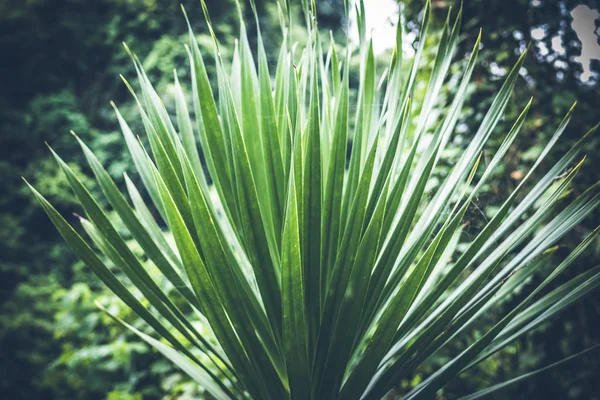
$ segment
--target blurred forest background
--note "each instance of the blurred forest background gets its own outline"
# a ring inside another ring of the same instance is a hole
[[[118,182],[130,164],[109,100],[114,100],[135,129],[140,126],[132,100],[118,75],[134,78],[133,67],[121,46],[123,40],[144,60],[144,65],[171,111],[173,67],[184,85],[189,85],[188,60],[183,46],[187,29],[177,0],[0,0],[0,315],[0,399],[100,399],[121,400],[202,398],[202,391],[168,361],[96,310],[93,303],[97,298],[115,314],[141,328],[143,324],[102,286],[89,269],[74,257],[19,178],[25,175],[43,194],[48,195],[64,216],[78,210],[68,187],[43,143],[47,141],[72,164],[84,165],[78,145],[68,132],[72,128],[88,143]],[[531,96],[535,99],[524,131],[509,153],[492,186],[477,201],[478,209],[469,215],[470,225],[462,240],[468,242],[470,228],[474,232],[525,173],[575,99],[579,101],[575,116],[549,161],[553,162],[575,141],[600,120],[599,62],[581,59],[582,41],[572,26],[573,16],[579,12],[588,36],[598,46],[598,2],[569,0],[468,0],[464,5],[462,43],[452,71],[458,74],[481,26],[483,30],[483,47],[473,81],[471,95],[452,144],[446,149],[447,169],[474,131],[508,70],[529,42],[532,47],[506,119],[496,136],[499,140]],[[450,399],[549,364],[600,341],[600,295],[581,300],[552,322],[545,324],[498,356],[492,357],[473,373],[451,383],[440,396]],[[517,386],[501,398],[554,399],[600,399],[600,359],[596,355],[544,374]],[[237,16],[233,0],[206,0],[224,49],[231,48],[237,35]],[[424,0],[391,1],[367,0],[367,20],[371,9],[390,2],[403,9],[406,32],[406,55],[410,57]],[[317,0],[320,28],[333,31],[338,44],[345,41],[343,0]],[[269,57],[276,57],[281,34],[274,0],[257,1]],[[575,182],[571,197],[600,179],[600,133],[587,143],[588,161]],[[182,0],[202,43],[209,48],[210,42],[198,0]],[[600,263],[600,243],[596,243],[564,276],[563,281]],[[561,243],[568,250],[600,222],[599,212]],[[442,26],[449,5],[459,6],[460,1],[432,0],[435,24]],[[417,384],[427,369],[445,361],[442,354],[399,386]],[[436,35],[429,36],[432,45],[420,73],[425,80],[435,52]],[[380,74],[391,54],[388,49],[379,53]],[[452,96],[452,80],[445,93]],[[77,169],[87,176],[91,171]]]

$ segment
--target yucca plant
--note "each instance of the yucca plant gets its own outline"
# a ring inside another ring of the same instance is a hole
[[[143,258],[134,253],[107,214],[65,162],[53,152],[86,213],[80,220],[92,244],[83,239],[40,193],[31,189],[62,236],[100,279],[154,330],[159,340],[119,321],[179,366],[216,399],[379,399],[438,352],[458,348],[452,344],[479,328],[482,335],[403,396],[407,399],[431,399],[450,379],[472,368],[600,285],[600,269],[596,267],[548,291],[543,289],[597,237],[597,228],[563,260],[554,265],[553,246],[600,203],[600,185],[595,185],[563,207],[555,207],[567,192],[582,163],[581,147],[596,126],[543,174],[540,165],[568,125],[572,110],[563,120],[533,166],[492,217],[460,253],[455,252],[466,213],[522,129],[531,104],[527,104],[487,165],[479,157],[504,114],[525,57],[523,53],[508,75],[472,140],[448,174],[430,192],[427,186],[458,121],[481,43],[479,34],[450,104],[438,101],[458,43],[461,11],[445,22],[423,100],[411,101],[430,20],[430,3],[426,3],[416,55],[409,63],[402,56],[402,30],[399,24],[394,52],[388,69],[377,79],[372,42],[367,39],[363,2],[356,6],[359,37],[360,80],[354,105],[349,80],[352,50],[348,44],[340,54],[332,38],[326,46],[319,34],[314,5],[304,1],[307,37],[305,46],[291,42],[292,9],[288,2],[279,3],[283,39],[276,70],[270,72],[256,15],[258,46],[255,61],[240,12],[241,33],[230,64],[223,60],[205,3],[202,7],[214,44],[217,86],[213,92],[198,43],[190,27],[188,52],[191,69],[193,118],[180,83],[175,75],[176,127],[135,55],[129,51],[139,78],[139,96],[125,80],[138,105],[150,151],[136,137],[115,106],[117,118],[147,196],[125,175],[129,201],[87,146],[77,138],[104,195],[130,235],[144,252]],[[547,271],[552,270],[532,292],[512,308],[503,307],[503,302],[532,275]],[[166,278],[155,281],[143,264],[149,259]],[[481,397],[525,378],[530,374],[471,395]],[[478,323],[491,310],[501,317],[492,326]],[[139,292],[121,283],[111,267],[121,270]],[[211,327],[209,337],[199,334],[199,322]],[[165,224],[172,236],[171,241],[162,230]],[[534,174],[542,177],[534,184],[529,182]],[[415,109],[419,119],[410,121]]]

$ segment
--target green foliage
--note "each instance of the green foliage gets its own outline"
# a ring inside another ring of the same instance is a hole
[[[570,11],[582,3],[597,9],[599,2],[571,0],[533,2],[528,0],[507,2],[473,0],[463,4],[463,25],[469,29],[483,28],[483,45],[474,73],[474,80],[477,90],[473,90],[460,121],[455,141],[465,143],[471,139],[489,104],[490,96],[500,88],[502,81],[499,69],[507,73],[514,57],[529,45],[529,53],[523,70],[521,83],[515,89],[512,102],[507,107],[505,120],[499,125],[506,130],[521,111],[520,106],[533,95],[532,113],[491,183],[483,188],[476,203],[481,210],[468,214],[470,224],[466,231],[467,237],[461,240],[468,241],[470,230],[485,223],[482,212],[489,220],[497,210],[503,194],[513,189],[536,159],[555,129],[554,122],[569,109],[575,98],[579,101],[569,126],[556,146],[556,150],[547,156],[547,163],[555,163],[567,148],[578,140],[580,133],[596,123],[595,103],[600,93],[600,86],[596,80],[585,83],[580,80],[581,65],[576,60],[580,50],[580,43],[571,26],[572,20]],[[451,399],[545,366],[597,343],[598,332],[593,321],[597,320],[599,307],[598,296],[589,296],[574,307],[571,312],[565,312],[509,346],[509,351],[493,356],[493,364],[484,365],[465,374],[463,379],[454,381],[443,393]],[[598,369],[598,360],[590,355],[580,362],[535,376],[526,382],[520,383],[497,398],[558,398],[581,399],[599,398],[600,388],[593,372]],[[596,241],[553,285],[558,285],[598,264],[600,249],[600,241]],[[600,213],[597,209],[571,234],[562,239],[561,255],[574,246],[591,230],[600,223]],[[579,193],[600,179],[599,171],[592,162],[585,162],[573,184],[572,192]],[[402,1],[402,7],[410,28],[414,33],[422,6],[420,1]],[[434,2],[432,23],[438,26],[443,24],[448,7],[456,2]],[[597,159],[600,142],[598,135],[592,135],[584,145],[584,152],[589,155],[589,160]],[[470,50],[470,43],[467,39],[459,45],[459,55]],[[530,278],[529,286],[541,282],[543,275],[535,274]],[[542,28],[545,34],[542,38],[532,35],[536,28]],[[491,138],[490,144],[493,149],[501,141]],[[553,41],[562,43],[562,50],[552,46]],[[526,291],[521,291],[513,301],[526,295]],[[592,65],[593,71],[598,72],[598,63]],[[491,315],[487,324],[491,324],[495,321]]]
[[[72,319],[71,333],[55,338],[56,333],[64,328],[58,326],[56,314],[66,310],[54,294],[68,292],[75,282],[87,284],[95,296],[104,296],[107,292],[86,269],[77,264],[76,259],[47,223],[46,217],[23,186],[19,176],[25,175],[47,194],[52,196],[57,208],[68,215],[77,210],[64,175],[55,169],[43,143],[47,141],[62,153],[78,154],[78,146],[68,133],[69,129],[77,130],[87,140],[91,141],[101,160],[111,165],[107,170],[114,176],[121,176],[131,161],[121,140],[118,125],[107,105],[109,100],[122,101],[129,98],[117,75],[133,70],[127,55],[118,51],[121,41],[126,40],[147,55],[157,54],[166,66],[172,56],[179,63],[187,57],[184,47],[176,46],[173,53],[158,45],[161,37],[176,39],[187,32],[185,21],[180,15],[179,3],[166,0],[140,1],[100,0],[90,4],[75,0],[60,1],[0,1],[0,47],[4,55],[1,68],[3,78],[0,82],[0,170],[2,174],[0,208],[0,271],[2,278],[0,289],[0,352],[5,357],[0,370],[0,398],[23,399],[46,398],[105,398],[110,388],[123,387],[126,392],[143,392],[146,398],[158,398],[167,393],[179,393],[185,378],[170,366],[161,373],[143,375],[146,367],[143,362],[133,362],[132,367],[117,374],[105,374],[102,362],[86,363],[85,368],[60,366],[60,374],[51,364],[66,354],[67,348],[82,347],[82,338],[75,334],[87,330],[78,325],[84,319]],[[221,12],[217,31],[226,33],[235,17],[233,2],[217,1],[210,7]],[[110,344],[112,338],[100,335],[99,329],[90,333],[86,340],[99,346]],[[172,78],[172,69],[165,76],[152,69],[153,78],[159,88],[168,87]],[[73,157],[71,165],[86,183],[89,170],[76,168],[84,158]],[[135,111],[135,104],[127,103],[121,108],[126,116]],[[192,385],[184,393],[196,393],[199,389]],[[200,7],[190,7],[201,17]],[[93,383],[81,383],[97,375]],[[171,384],[161,387],[161,380]],[[78,381],[78,387],[68,384]],[[183,3],[196,5],[192,0]]]
[[[283,1],[280,15],[284,38],[276,68],[271,73],[255,10],[258,52],[253,53],[240,8],[241,33],[230,64],[225,63],[204,2],[202,6],[211,37],[217,85],[211,85],[204,55],[190,27],[189,42],[194,120],[190,114],[182,87],[175,81],[176,128],[138,58],[126,47],[138,75],[139,95],[124,81],[136,100],[148,142],[139,142],[115,106],[125,141],[152,205],[160,216],[155,220],[133,182],[125,178],[133,205],[125,198],[95,155],[77,138],[97,182],[115,214],[108,214],[69,165],[52,151],[87,216],[79,218],[91,242],[86,241],[36,189],[30,188],[64,239],[88,267],[162,338],[158,340],[105,306],[101,309],[182,369],[214,398],[379,399],[418,369],[439,357],[447,357],[444,365],[415,378],[402,394],[408,399],[430,398],[451,379],[473,368],[600,285],[599,268],[590,269],[551,290],[546,289],[596,238],[598,227],[565,257],[555,257],[555,244],[600,205],[599,183],[575,197],[568,191],[584,160],[579,154],[596,125],[542,174],[535,184],[529,182],[572,119],[572,106],[516,187],[468,245],[456,252],[465,216],[478,192],[485,186],[523,128],[532,103],[527,104],[488,161],[480,155],[505,112],[525,57],[523,52],[486,111],[473,138],[445,177],[432,186],[429,182],[458,121],[481,44],[478,37],[451,100],[440,95],[458,45],[462,13],[447,16],[422,98],[413,94],[423,78],[418,71],[430,28],[430,3],[425,8],[415,59],[403,60],[400,31],[389,68],[381,74],[376,67],[372,44],[367,38],[363,3],[357,5],[360,44],[357,98],[350,107],[350,51],[337,52],[334,42],[325,45],[318,31],[313,4],[303,3],[308,40],[297,48],[290,39],[291,8]],[[544,277],[509,307],[503,307],[535,273]],[[462,337],[479,332],[466,348],[455,350]],[[492,325],[480,324],[491,309],[499,315]],[[521,380],[526,376],[489,388],[486,395]],[[118,346],[118,342],[96,348],[95,357]],[[137,349],[129,343],[120,361],[127,361]],[[166,239],[159,220],[165,221],[173,238]],[[156,268],[143,265],[147,257]],[[347,140],[352,144],[347,161]],[[130,234],[136,245],[125,241]],[[199,156],[197,134],[204,163]]]
[[[102,301],[115,315],[134,324],[139,324],[137,317],[113,296],[107,293],[100,295],[86,284],[78,283],[67,290],[63,289],[55,290],[49,303],[56,305],[55,317],[56,321],[52,328],[54,336],[49,342],[60,343],[62,347],[60,356],[49,365],[43,379],[42,386],[57,398],[65,397],[79,399],[97,398],[120,399],[161,398],[165,393],[195,395],[203,391],[195,385],[190,385],[185,377],[171,364],[158,355],[150,352],[146,344],[135,336],[126,332],[110,323],[111,319],[96,312],[95,301]]]

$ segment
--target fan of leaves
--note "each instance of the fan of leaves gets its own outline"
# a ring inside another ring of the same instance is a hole
[[[291,42],[291,5],[279,3],[283,39],[275,72],[269,69],[254,5],[258,35],[257,60],[253,56],[240,10],[241,33],[230,64],[223,61],[206,6],[202,6],[214,43],[217,84],[213,91],[197,41],[190,27],[188,48],[193,90],[193,119],[181,86],[175,74],[176,128],[135,55],[129,51],[139,76],[139,94],[124,80],[138,103],[150,151],[137,139],[115,107],[123,135],[151,204],[126,175],[127,200],[89,148],[78,139],[99,185],[124,227],[166,279],[155,281],[102,208],[67,164],[53,152],[84,210],[83,227],[102,258],[36,190],[31,188],[64,239],[99,278],[155,331],[160,341],[120,321],[183,369],[216,399],[378,399],[455,338],[474,330],[481,315],[493,308],[502,317],[464,350],[406,394],[406,399],[430,399],[448,380],[477,364],[599,286],[600,270],[596,267],[548,292],[543,289],[595,239],[597,228],[527,296],[510,310],[498,306],[529,277],[553,264],[553,246],[600,203],[599,185],[592,186],[560,211],[555,206],[572,182],[583,161],[580,151],[591,130],[544,174],[537,170],[570,122],[570,111],[525,177],[461,254],[451,263],[466,212],[523,127],[531,103],[527,104],[486,167],[478,158],[506,108],[526,54],[513,67],[468,146],[443,181],[427,194],[426,187],[457,122],[481,44],[478,36],[451,103],[444,106],[438,100],[458,43],[461,12],[445,22],[417,121],[410,121],[419,64],[429,30],[430,3],[425,9],[415,59],[402,60],[402,28],[398,27],[390,68],[377,78],[372,43],[367,37],[363,2],[356,6],[359,37],[360,78],[356,103],[351,105],[349,84],[351,48],[348,44],[340,54],[332,38],[326,45],[318,33],[314,4],[303,1],[307,33],[306,45]],[[107,266],[106,259],[123,272],[144,297],[135,296]],[[474,398],[506,387],[527,375],[470,396]],[[208,324],[215,337],[201,336],[197,323]],[[183,302],[196,312],[191,314],[175,306]],[[166,240],[162,225],[167,226],[174,240]],[[542,179],[530,184],[534,170]]]

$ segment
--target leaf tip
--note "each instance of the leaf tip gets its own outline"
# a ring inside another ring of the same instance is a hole
[[[533,102],[534,98],[535,97],[531,96],[525,108],[528,109],[530,108]]]
[[[125,41],[124,42],[123,40],[122,45],[129,56],[133,58],[134,56],[133,52],[131,50],[128,45],[127,45]]]
[[[73,212],[72,215],[76,217],[79,221],[80,222],[82,222],[86,219],[82,217],[82,216],[75,212]]]
[[[575,100],[572,105],[570,109],[569,108],[569,112],[572,112],[576,107],[578,103],[578,102],[579,101]]]
[[[94,304],[97,308],[106,313],[110,315],[108,312],[108,311],[98,300],[94,300]]]

